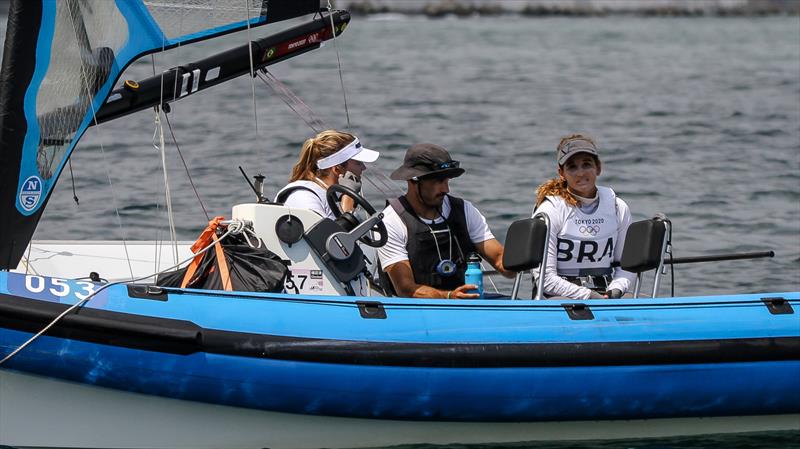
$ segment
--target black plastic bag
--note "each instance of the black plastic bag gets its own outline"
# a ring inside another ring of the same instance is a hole
[[[256,240],[261,246],[257,248],[251,247],[242,235],[230,235],[220,242],[229,274],[231,290],[238,291],[265,292],[283,292],[284,282],[288,273],[288,267],[278,256],[266,248],[261,240]],[[211,248],[204,253],[195,273],[184,287],[189,288],[215,290],[225,290],[223,282],[223,269],[219,266],[216,248]],[[156,284],[165,287],[181,287],[189,266],[176,271],[165,273],[157,278]]]

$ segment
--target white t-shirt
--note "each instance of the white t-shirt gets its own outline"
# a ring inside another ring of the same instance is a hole
[[[545,275],[544,292],[551,296],[564,297],[576,299],[588,299],[591,293],[589,289],[572,283],[564,279],[557,274],[557,242],[558,236],[567,221],[575,212],[575,208],[562,201],[554,201],[546,200],[536,209],[535,213],[543,212],[547,214],[550,219],[550,224],[547,260]],[[613,261],[620,261],[628,228],[631,222],[631,215],[627,204],[620,198],[616,196],[617,232],[616,246],[614,250]],[[616,266],[613,270],[613,279],[606,289],[618,289],[625,293],[635,280],[636,275]]]
[[[383,221],[387,230],[387,243],[382,247],[378,249],[378,255],[383,269],[400,261],[409,260],[407,249],[408,237],[408,230],[400,217],[390,205],[383,210],[384,216]],[[470,240],[474,243],[479,243],[495,238],[488,226],[485,218],[471,202],[464,200],[464,212]],[[450,198],[446,195],[442,207],[442,213],[444,217],[449,217],[451,211]],[[443,222],[443,217],[433,220],[422,219],[422,221],[429,224]]]
[[[299,208],[312,210],[325,218],[336,219],[328,204],[326,198],[326,190],[315,182],[306,180],[298,180],[290,183],[280,190],[276,196],[276,201],[281,192],[291,187],[300,186],[313,190],[297,189],[290,193],[284,202],[284,205],[291,208]]]

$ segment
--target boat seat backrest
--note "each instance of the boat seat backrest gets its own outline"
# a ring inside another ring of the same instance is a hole
[[[503,259],[503,265],[506,269],[518,272],[530,270],[538,266],[542,262],[548,239],[547,225],[544,221],[537,218],[528,218],[513,222],[509,228],[505,241]]]
[[[627,271],[635,273],[640,273],[658,268],[660,266],[663,256],[664,240],[666,237],[666,228],[663,221],[656,218],[633,222],[629,227],[625,239],[623,253],[620,262],[621,268]]]

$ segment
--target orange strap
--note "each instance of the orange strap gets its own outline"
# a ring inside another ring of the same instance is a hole
[[[220,272],[219,272],[222,282],[224,290],[228,291],[232,291],[231,281],[228,266],[222,248],[222,246],[216,236],[212,236],[215,242],[215,249],[217,260],[217,264],[219,268]]]
[[[191,248],[192,252],[195,254],[212,243],[217,241],[215,234],[220,222],[225,219],[223,216],[217,216],[211,220],[206,228],[202,232]],[[186,271],[181,284],[181,288],[186,288],[192,280],[203,258],[203,254],[198,254],[193,259]],[[217,251],[217,257],[220,258],[221,248],[219,243],[215,243],[215,247],[220,247]],[[225,270],[227,274],[227,265],[223,256],[222,260],[225,265]],[[229,276],[222,280],[227,279],[230,284]]]

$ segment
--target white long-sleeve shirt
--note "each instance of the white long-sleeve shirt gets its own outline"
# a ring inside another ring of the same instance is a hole
[[[565,297],[575,299],[590,299],[591,290],[568,281],[558,275],[557,243],[559,235],[567,221],[575,213],[576,208],[567,204],[563,201],[554,201],[546,200],[541,203],[534,213],[545,212],[550,220],[550,225],[547,252],[547,263],[545,269],[544,293],[550,296]],[[630,211],[626,203],[616,196],[617,226],[617,236],[614,251],[613,261],[618,262],[621,258],[626,234],[631,221]],[[606,289],[618,289],[624,293],[628,291],[637,276],[633,273],[623,270],[616,266],[613,270],[613,279]]]

